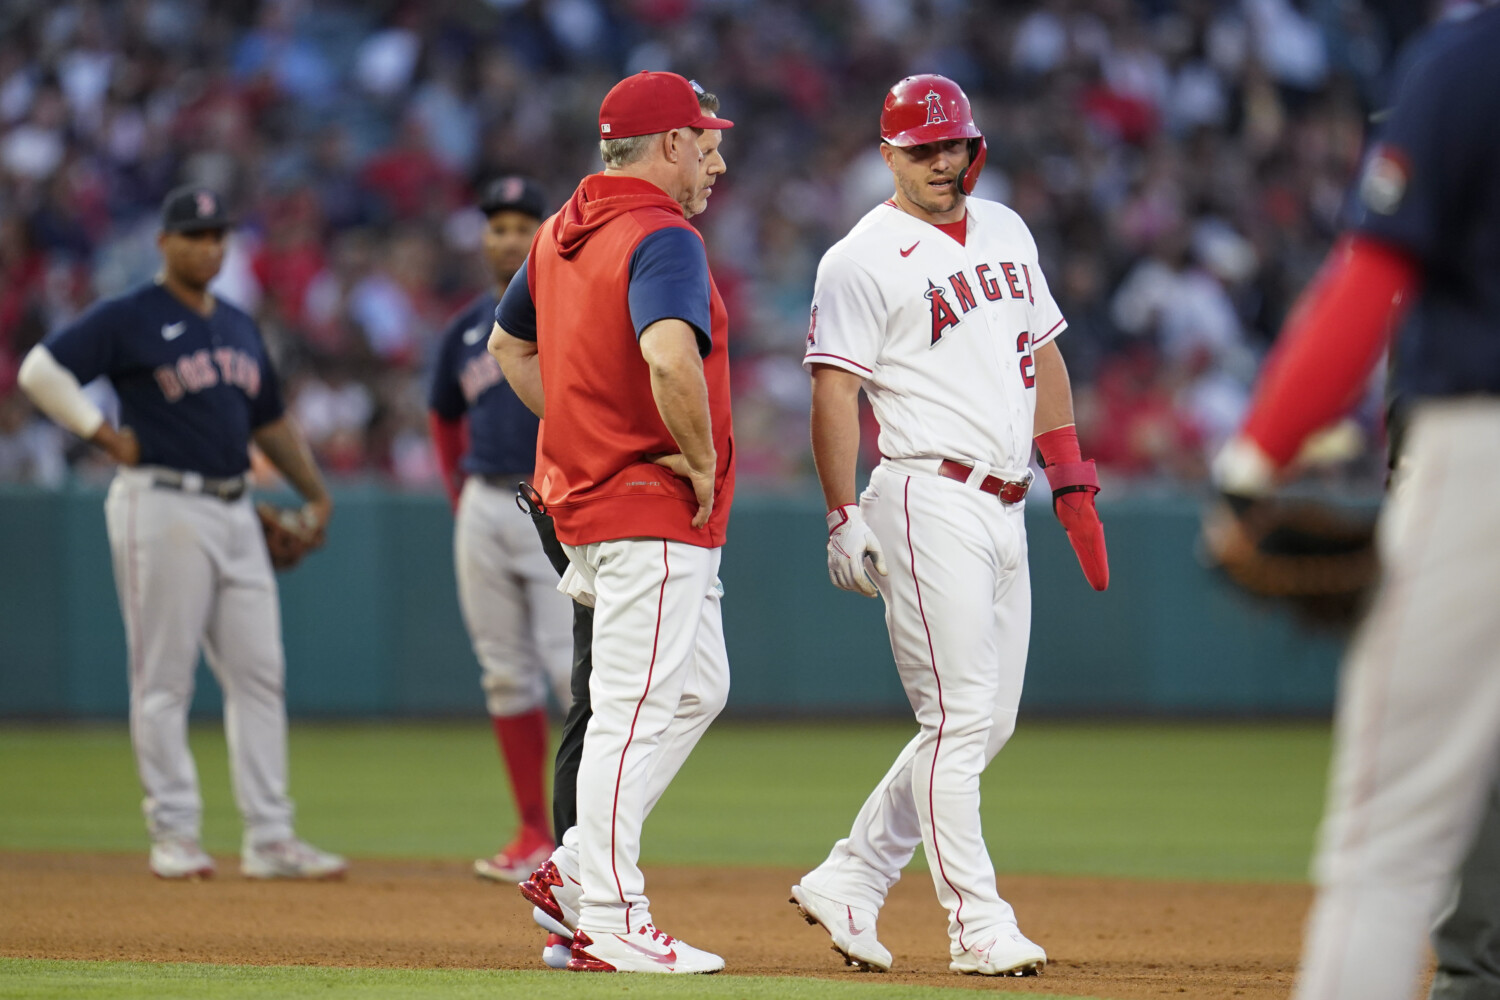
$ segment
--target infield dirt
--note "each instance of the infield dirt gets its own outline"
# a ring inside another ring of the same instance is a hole
[[[654,915],[664,929],[725,956],[729,974],[806,976],[1112,998],[1281,998],[1289,992],[1310,890],[1301,885],[1196,883],[1065,877],[1001,876],[1001,890],[1016,907],[1024,931],[1048,950],[1050,962],[1041,978],[997,981],[948,973],[945,921],[926,873],[914,872],[896,886],[880,918],[879,936],[895,955],[895,969],[885,976],[846,971],[821,929],[807,926],[786,899],[799,870],[646,868]],[[346,881],[329,883],[261,883],[242,879],[234,857],[219,857],[220,875],[202,883],[168,883],[150,877],[142,854],[0,853],[0,954],[11,957],[341,966],[539,969],[543,936],[515,888],[475,879],[462,863],[358,860]]]

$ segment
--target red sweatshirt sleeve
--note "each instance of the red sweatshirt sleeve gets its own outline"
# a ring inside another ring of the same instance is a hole
[[[442,476],[443,485],[452,505],[456,511],[463,478],[459,463],[467,448],[467,428],[465,419],[447,420],[430,410],[428,416],[429,427]]]
[[[1419,288],[1419,267],[1414,259],[1392,246],[1361,236],[1345,236],[1336,243],[1318,276],[1293,309],[1261,375],[1243,433],[1255,441],[1279,468],[1292,460],[1307,437],[1333,421],[1357,402],[1362,388]]]

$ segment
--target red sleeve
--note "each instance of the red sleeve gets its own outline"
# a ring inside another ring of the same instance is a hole
[[[456,511],[463,478],[459,463],[467,448],[467,425],[465,419],[447,420],[430,410],[427,419],[442,477],[443,484],[452,505]]]
[[[1361,236],[1345,236],[1336,243],[1314,283],[1304,292],[1288,318],[1260,378],[1243,431],[1256,442],[1279,468],[1291,461],[1309,435],[1326,426],[1356,403],[1368,378],[1420,286],[1417,261],[1392,246]]]

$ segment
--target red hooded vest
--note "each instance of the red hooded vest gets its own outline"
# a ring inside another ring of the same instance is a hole
[[[631,537],[665,538],[706,547],[723,546],[733,493],[734,471],[726,308],[710,277],[712,349],[703,360],[716,457],[714,506],[709,523],[699,530],[690,526],[698,506],[689,482],[646,460],[646,455],[680,450],[660,417],[629,311],[628,296],[631,257],[640,241],[652,232],[671,226],[693,230],[676,202],[647,180],[596,174],[585,178],[568,203],[539,229],[528,258],[527,273],[537,317],[537,348],[547,411],[539,432],[536,474],[538,490],[554,519],[559,540],[574,545]]]

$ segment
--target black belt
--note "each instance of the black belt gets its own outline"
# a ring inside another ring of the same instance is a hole
[[[512,474],[485,474],[478,477],[485,484],[492,487],[509,491],[517,488],[519,484],[525,481],[527,477],[527,473],[514,473]]]
[[[197,473],[168,469],[150,470],[151,482],[153,486],[187,493],[211,496],[225,502],[234,502],[244,496],[248,488],[246,476],[226,478],[205,477]]]

